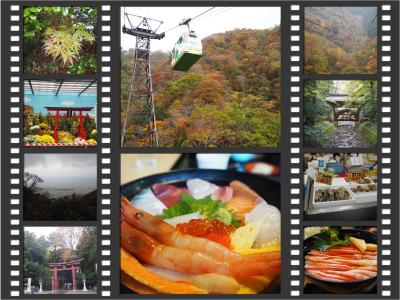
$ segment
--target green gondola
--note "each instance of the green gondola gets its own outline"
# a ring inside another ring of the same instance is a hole
[[[173,70],[182,71],[186,71],[190,69],[192,65],[198,61],[202,55],[202,46],[201,42],[194,31],[189,31],[183,33],[180,37],[176,43],[172,52],[172,62],[171,62]]]

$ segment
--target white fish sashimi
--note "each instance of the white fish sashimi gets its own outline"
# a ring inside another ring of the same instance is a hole
[[[197,179],[191,179],[187,181],[187,187],[191,194],[195,199],[202,199],[212,194],[219,187],[207,181],[201,179],[195,178]]]
[[[192,196],[196,199],[202,199],[208,196],[211,196],[212,200],[219,200],[223,202],[227,202],[232,198],[233,194],[233,189],[228,186],[222,187],[201,179],[195,178],[197,179],[191,179],[187,181],[187,185],[188,189]]]
[[[281,215],[279,209],[263,201],[255,206],[253,210],[249,213],[245,214],[245,224],[261,219],[265,219],[261,228],[257,236],[253,246],[257,248],[263,247],[274,246],[280,246],[281,228]]]
[[[173,218],[163,220],[176,228],[177,223],[178,224],[186,223],[193,219],[202,219],[206,218],[198,212],[193,212],[195,213],[192,213],[175,217]]]
[[[137,208],[147,212],[148,213],[154,215],[159,215],[163,213],[163,210],[167,208],[154,194],[151,189],[152,188],[147,188],[142,191],[138,194],[132,199],[132,202]]]

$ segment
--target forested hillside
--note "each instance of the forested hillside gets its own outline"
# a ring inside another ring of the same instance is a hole
[[[377,23],[376,8],[370,7],[308,7],[305,11],[305,65],[304,69],[306,73],[324,73],[335,74],[358,73],[376,73],[377,67]]]
[[[206,37],[202,40],[203,56],[188,72],[173,71],[170,64],[169,52],[152,52],[151,63],[158,132],[160,146],[245,146],[278,146],[280,137],[280,27],[271,29],[259,30],[239,29]],[[121,103],[123,119],[127,101],[127,89],[133,66],[134,49],[122,52],[121,67]]]

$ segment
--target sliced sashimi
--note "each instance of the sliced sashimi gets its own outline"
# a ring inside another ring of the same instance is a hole
[[[191,195],[196,199],[202,199],[208,196],[211,196],[213,193],[218,187],[218,186],[205,180],[200,179],[196,178],[197,179],[191,179],[186,182],[187,187]]]
[[[156,196],[150,188],[147,188],[142,191],[135,196],[132,203],[137,207],[142,210],[153,215],[158,215],[162,214],[163,210],[167,208],[167,206],[161,201]]]
[[[363,280],[376,276],[377,272],[377,261],[376,252],[372,251],[365,251],[363,253],[353,245],[349,245],[332,248],[325,251],[321,251],[316,249],[310,250],[305,257],[305,264],[304,268],[307,273],[316,278],[333,281],[342,282],[340,281],[347,282]]]
[[[235,180],[230,183],[230,187],[234,190],[233,191],[234,196],[242,198],[247,198],[252,199],[257,203],[259,203],[265,200],[260,196],[253,190],[245,184],[239,181]]]
[[[156,197],[168,208],[175,204],[179,202],[181,194],[184,193],[190,194],[188,190],[185,188],[179,188],[173,185],[165,184],[161,184],[157,183],[152,186],[152,189]]]
[[[344,277],[339,275],[327,274],[323,272],[314,270],[310,271],[307,271],[309,274],[316,278],[322,279],[325,280],[341,282],[346,281],[348,280]]]
[[[249,224],[250,222],[254,222],[260,219],[264,219],[262,226],[256,238],[254,243],[254,247],[258,248],[274,246],[280,246],[281,226],[281,215],[279,210],[274,206],[270,205],[264,201],[262,201],[255,206],[250,212],[245,214],[244,218],[245,224]]]
[[[192,196],[196,199],[202,199],[210,195],[213,200],[219,200],[223,202],[227,202],[232,198],[233,194],[233,189],[228,186],[221,187],[205,180],[200,179],[196,178],[197,179],[192,179],[188,180],[186,184],[189,191]]]
[[[348,271],[343,272],[341,271],[329,270],[325,270],[324,272],[325,274],[334,275],[338,275],[348,279],[350,281],[360,280],[368,278],[369,277],[360,274],[354,273],[352,273]]]
[[[344,271],[351,270],[352,268],[348,266],[336,266],[320,265],[322,266],[316,265],[306,265],[305,268],[307,270],[318,270],[322,271],[327,270],[339,270]]]
[[[255,200],[247,198],[240,198],[233,196],[233,198],[227,202],[226,209],[235,212],[237,218],[241,221],[245,220],[244,219],[245,214],[251,212],[255,206],[256,205]]]
[[[218,185],[217,189],[214,190],[211,196],[213,200],[219,200],[222,202],[226,202],[230,200],[232,198],[233,194],[233,190],[230,186],[220,187]]]

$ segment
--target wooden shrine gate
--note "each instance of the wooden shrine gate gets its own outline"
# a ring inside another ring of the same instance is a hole
[[[334,114],[334,120],[332,120],[336,122],[343,121],[348,121],[359,122],[360,120],[360,112],[359,108],[356,112],[351,109],[343,109],[336,111],[335,109]]]
[[[76,275],[75,271],[80,270],[80,262],[84,259],[79,259],[79,260],[67,262],[55,263],[49,263],[49,267],[52,273],[51,284],[52,282],[52,291],[60,289],[59,285],[58,274],[59,272],[64,271],[71,271],[72,273],[72,289],[75,290],[77,289],[76,276]]]
[[[337,123],[343,121],[360,122],[362,118],[363,112],[362,114],[363,108],[361,104],[356,108],[352,109],[348,108],[343,108],[343,107],[347,101],[346,98],[349,96],[346,94],[327,94],[327,103],[332,107],[331,121]]]
[[[89,118],[89,113],[94,107],[78,107],[74,108],[70,107],[45,107],[50,114],[50,118],[55,119],[54,134],[54,139],[57,144],[58,142],[58,125],[59,119],[68,118],[74,118],[79,119],[79,123],[78,136],[81,138],[86,140],[86,132],[83,127],[84,119]]]

